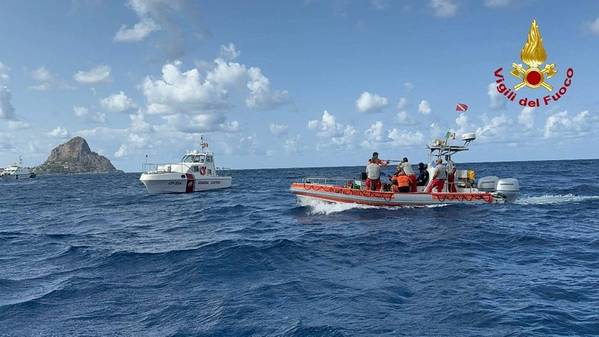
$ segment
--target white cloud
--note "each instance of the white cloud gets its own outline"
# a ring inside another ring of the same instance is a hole
[[[388,132],[388,137],[391,141],[392,145],[397,146],[409,146],[420,145],[424,143],[424,135],[419,131],[411,131],[401,130],[394,128]]]
[[[287,134],[289,126],[285,124],[270,123],[270,131],[273,135],[280,136],[286,134]]]
[[[505,7],[510,5],[512,1],[513,0],[485,0],[485,6],[490,7]]]
[[[219,124],[221,131],[225,132],[229,132],[234,133],[232,132],[237,132],[240,130],[240,126],[239,122],[235,120],[236,121],[229,121]]]
[[[396,118],[398,123],[402,125],[414,125],[418,124],[414,119],[410,117],[407,111],[403,110],[401,111],[399,111]]]
[[[496,87],[497,89],[496,83],[493,82],[488,85],[487,95],[488,94],[490,101],[489,108],[493,109],[494,110],[500,110],[505,108],[507,100],[503,97],[503,95],[498,92],[497,91]]]
[[[5,85],[0,88],[0,119],[11,120],[16,120],[15,110],[11,102],[12,96],[11,92]]]
[[[317,136],[323,138],[328,139],[330,143],[319,144],[325,147],[329,145],[346,146],[351,144],[356,133],[356,131],[354,127],[350,125],[345,125],[336,122],[334,115],[325,110],[320,120],[310,120],[307,127],[317,131]]]
[[[227,91],[215,83],[208,81],[202,81],[199,71],[197,69],[193,69],[183,72],[180,70],[181,62],[176,61],[174,62],[165,64],[162,68],[162,78],[154,80],[150,77],[146,77],[142,84],[142,90],[148,103],[148,109],[149,113],[169,114],[184,113],[188,114],[201,113],[211,110],[223,109],[226,105]]]
[[[43,66],[40,67],[32,71],[31,75],[33,79],[39,82],[49,82],[53,80],[53,77],[49,71]]]
[[[106,65],[100,65],[88,70],[81,70],[76,72],[73,76],[74,80],[82,84],[96,84],[101,83],[110,82],[111,80],[110,76],[111,70],[110,66]]]
[[[70,134],[66,128],[59,126],[48,132],[48,136],[62,139],[67,138],[71,135]]]
[[[0,85],[2,85],[6,83],[9,79],[8,71],[10,70],[9,67],[0,62]]]
[[[591,33],[596,34],[594,35],[599,35],[599,18],[598,16],[595,20],[590,23],[588,27]]]
[[[590,114],[588,110],[579,113],[573,116],[570,116],[567,111],[558,112],[549,116],[546,120],[544,130],[544,138],[563,137],[577,137],[585,135],[588,131],[593,129],[597,121],[597,117]]]
[[[418,111],[422,114],[426,115],[430,114],[431,110],[431,108],[430,104],[427,100],[423,100],[419,103],[418,107]]]
[[[74,106],[73,109],[75,116],[76,116],[88,122],[103,124],[106,122],[105,114],[100,112],[94,112],[89,110],[88,108],[80,106]]]
[[[379,121],[374,122],[376,123],[371,124],[371,126],[365,131],[366,139],[370,141],[379,142],[383,141],[384,133],[384,127],[383,122]]]
[[[371,7],[377,10],[382,10],[386,9],[389,5],[389,0],[370,0],[370,3]]]
[[[458,117],[457,117],[455,121],[457,126],[458,126],[458,131],[457,129],[456,133],[461,134],[470,131],[469,129],[470,125],[469,126],[468,116],[464,113],[460,113]]]
[[[159,25],[150,18],[143,18],[140,22],[136,23],[133,27],[130,28],[126,25],[122,25],[117,32],[114,37],[114,42],[135,42],[143,40],[149,35],[153,32],[157,31],[161,29],[160,25]]]
[[[355,103],[357,109],[361,112],[376,112],[380,111],[388,105],[388,99],[377,94],[372,94],[366,91],[364,91],[358,98]]]
[[[250,108],[260,110],[271,110],[279,106],[289,102],[288,92],[284,90],[280,91],[271,89],[269,79],[262,74],[260,68],[252,67],[248,70],[249,80],[246,87],[250,90],[250,93],[246,100],[246,105]]]
[[[451,0],[430,0],[430,7],[434,10],[434,15],[438,17],[450,17],[454,16],[457,12],[458,6]]]
[[[285,151],[288,153],[297,153],[301,152],[301,147],[302,149],[301,142],[301,136],[299,135],[294,136],[296,137],[291,137],[285,140],[284,147]]]
[[[24,121],[16,120],[11,120],[9,121],[8,122],[8,128],[12,130],[21,130],[30,128],[30,124]]]
[[[235,59],[241,55],[241,52],[237,50],[234,44],[232,43],[227,44],[229,45],[221,45],[220,52],[221,57],[225,60],[230,61]]]
[[[532,129],[534,126],[534,108],[528,107],[524,107],[518,116],[518,123],[522,125],[527,129]]]
[[[399,101],[398,100],[397,109],[399,110],[403,110],[407,108],[408,106],[408,101],[405,97],[401,97]]]
[[[511,121],[506,115],[502,114],[502,115],[494,117],[489,120],[488,118],[483,118],[484,124],[476,130],[476,134],[479,139],[483,140],[488,139],[486,140],[494,139],[496,140],[508,136],[508,127],[511,123]]]
[[[122,112],[130,110],[136,108],[136,105],[131,98],[127,97],[123,91],[109,96],[105,98],[100,101],[101,106],[107,110],[113,112]]]
[[[412,92],[415,87],[413,83],[409,82],[405,82],[404,85],[405,88],[408,93]]]

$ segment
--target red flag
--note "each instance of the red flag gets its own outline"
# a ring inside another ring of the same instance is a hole
[[[460,112],[464,112],[468,110],[468,105],[467,105],[463,103],[458,103],[456,107],[456,111]]]

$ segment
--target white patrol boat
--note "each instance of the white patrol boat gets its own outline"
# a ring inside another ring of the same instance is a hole
[[[442,204],[477,204],[513,202],[519,194],[519,181],[514,178],[505,178],[501,179],[495,176],[489,176],[481,178],[476,181],[474,170],[457,170],[454,175],[455,191],[451,192],[446,179],[442,191],[431,191],[434,169],[429,166],[428,171],[430,179],[424,186],[417,186],[416,192],[394,192],[384,188],[379,190],[369,190],[365,188],[365,180],[358,179],[305,178],[298,182],[293,182],[289,190],[300,198],[316,199],[334,203],[349,203],[376,206],[420,206]],[[434,158],[449,158],[456,153],[468,150],[468,146],[476,138],[474,133],[462,134],[463,145],[451,145],[448,138],[444,140],[437,139],[432,144],[427,146],[429,150],[429,162]]]
[[[201,145],[203,151],[192,151],[185,154],[179,163],[175,164],[144,164],[143,172],[140,177],[140,181],[144,184],[149,193],[187,193],[226,188],[231,186],[232,178],[229,176],[224,176],[220,175],[221,171],[216,168],[214,160],[214,154],[207,151],[208,144],[202,140]]]
[[[36,174],[28,167],[22,167],[22,160],[19,156],[19,161],[1,170],[0,175],[0,179],[5,180],[19,180],[28,179],[36,177]]]

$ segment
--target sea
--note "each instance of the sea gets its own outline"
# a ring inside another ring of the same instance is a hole
[[[90,175],[41,176],[30,181],[0,182],[0,336],[590,336],[599,334],[599,160],[458,164],[462,168],[473,168],[478,176],[495,175],[520,179],[521,197],[513,204],[461,205],[409,208],[381,208],[300,201],[288,191],[291,182],[302,177],[358,177],[363,167],[232,170],[233,187],[226,190],[190,194],[148,195],[137,173]]]

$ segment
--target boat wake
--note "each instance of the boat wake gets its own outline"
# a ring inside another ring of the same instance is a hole
[[[378,209],[395,210],[407,208],[435,208],[448,206],[448,204],[439,204],[416,206],[403,206],[397,207],[364,205],[352,203],[341,203],[329,202],[322,200],[311,198],[307,198],[302,196],[298,196],[298,205],[302,207],[309,207],[309,215],[327,215],[346,211],[354,209]]]
[[[581,196],[572,194],[558,195],[551,195],[547,194],[542,196],[532,196],[520,198],[515,201],[516,204],[525,205],[548,205],[553,204],[574,203],[583,202],[593,200],[599,200],[599,196]]]

